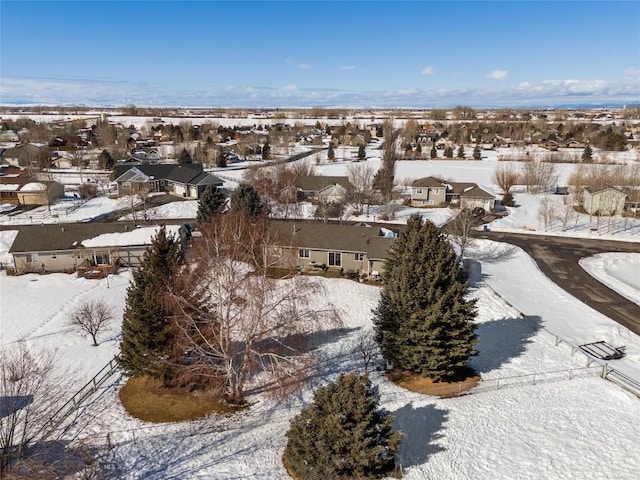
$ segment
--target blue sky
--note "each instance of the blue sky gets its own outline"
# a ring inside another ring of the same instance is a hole
[[[427,108],[462,104],[479,107],[524,106],[555,106],[577,104],[627,104],[640,102],[640,1],[499,1],[410,1],[300,1],[278,2],[223,1],[174,2],[56,1],[52,2],[0,1],[0,103],[117,105],[234,106],[276,107],[299,106],[403,107]]]

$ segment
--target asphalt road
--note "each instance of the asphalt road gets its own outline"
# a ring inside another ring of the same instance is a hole
[[[482,236],[492,240],[509,243],[520,247],[530,255],[544,274],[562,288],[591,307],[637,334],[640,335],[640,306],[615,292],[589,275],[578,263],[580,259],[600,253],[613,252],[623,252],[640,253],[640,242],[630,242],[561,237],[493,232],[482,232]]]

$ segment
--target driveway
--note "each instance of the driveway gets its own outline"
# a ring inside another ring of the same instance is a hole
[[[482,236],[492,240],[509,243],[520,247],[532,257],[545,275],[562,288],[591,307],[637,334],[640,335],[640,306],[615,292],[588,274],[578,263],[580,259],[600,253],[615,252],[640,253],[640,242],[630,242],[535,235],[519,234],[487,231],[482,232]]]

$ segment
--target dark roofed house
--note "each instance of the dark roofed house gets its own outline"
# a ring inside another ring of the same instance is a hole
[[[322,197],[329,202],[334,201],[339,201],[343,198],[350,184],[347,176],[297,176],[294,182],[294,185],[300,193],[299,197],[302,199],[313,199],[318,197]]]
[[[140,227],[130,222],[119,222],[115,223],[92,223],[37,225],[21,227],[9,251],[13,256],[16,273],[20,274],[32,272],[78,272],[80,276],[99,277],[116,271],[119,266],[138,266],[146,249],[159,227],[155,226]],[[185,228],[179,225],[167,225],[167,232],[175,235],[182,244],[186,237]]]
[[[283,221],[271,222],[280,232],[281,244],[279,248],[282,253],[277,265],[287,268],[298,268],[299,270],[323,268],[357,274],[363,277],[370,276],[377,277],[383,272],[388,250],[395,240],[397,233],[390,228],[403,228],[397,225],[381,227],[375,224],[343,224],[312,221]]]
[[[139,165],[121,164],[116,167],[115,181],[118,185],[119,194],[128,194],[146,190],[152,192],[166,192],[186,198],[198,199],[208,185],[212,184],[218,187],[223,186],[223,181],[217,177],[204,172],[202,164],[193,164],[179,165],[173,164]]]
[[[446,182],[435,177],[424,177],[413,182],[411,186],[411,205],[416,207],[425,206],[443,206],[448,205],[471,209],[478,208],[482,208],[487,211],[493,210],[495,202],[495,196],[489,188],[479,186],[475,183],[467,182]]]

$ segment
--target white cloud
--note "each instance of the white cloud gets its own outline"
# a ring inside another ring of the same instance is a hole
[[[339,67],[339,70],[344,71],[354,70],[357,68],[353,65],[344,65]]]
[[[291,84],[275,88],[255,85],[236,86],[233,90],[226,85],[197,89],[170,89],[160,84],[77,79],[0,77],[0,93],[4,105],[78,105],[117,106],[131,103],[142,106],[169,106],[202,107],[217,106],[240,107],[307,107],[311,106],[379,108],[408,107],[418,108],[449,107],[461,104],[477,107],[545,107],[579,105],[617,105],[635,103],[640,96],[640,86],[635,76],[614,81],[565,79],[537,82],[525,81],[516,85],[488,88],[446,89],[403,89],[362,91],[314,86],[304,88]]]
[[[426,66],[428,67],[424,67],[420,72],[421,75],[426,76],[434,75],[435,71],[434,67],[430,66]]]
[[[506,78],[507,77],[509,72],[505,70],[496,69],[486,75],[486,78],[498,80],[502,80]]]
[[[298,66],[301,69],[308,69],[312,68],[311,65],[304,63],[299,63]]]
[[[640,69],[639,69],[631,67],[625,70],[625,74],[631,76],[640,76]]]

